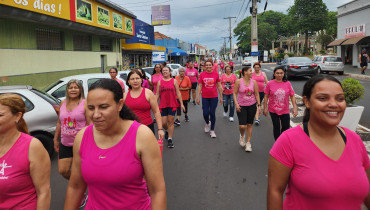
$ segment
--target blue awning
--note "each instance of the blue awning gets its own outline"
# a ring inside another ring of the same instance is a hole
[[[172,53],[168,55],[173,56],[186,56],[188,55],[187,52],[178,48],[168,48],[168,50],[172,50]]]

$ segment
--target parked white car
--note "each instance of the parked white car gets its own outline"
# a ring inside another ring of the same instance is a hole
[[[316,56],[313,60],[313,62],[317,64],[318,73],[323,73],[336,72],[340,75],[343,75],[344,71],[344,65],[341,57],[337,56],[329,55],[323,55],[321,56]]]
[[[131,70],[123,70],[125,71],[120,71],[118,72],[118,76],[116,76],[123,80],[126,81],[127,81],[128,74],[129,74]],[[150,82],[151,80],[151,74],[148,74],[150,73],[144,71],[147,78],[149,78]]]
[[[250,56],[248,57],[244,57],[242,64],[244,66],[251,66],[252,64],[252,60],[254,59]]]
[[[175,76],[179,75],[179,69],[184,66],[182,66],[179,64],[167,64],[167,67],[168,65],[171,69],[171,73],[173,77],[177,77]]]
[[[58,118],[59,107],[60,101],[50,95],[33,88],[30,86],[0,86],[0,94],[8,93],[12,93],[17,94],[22,98],[24,102],[26,107],[26,111],[24,115],[24,118],[28,127],[30,134],[31,135],[40,140],[43,145],[46,149],[50,157],[54,154],[54,144],[53,140],[57,122]]]
[[[76,79],[81,81],[83,86],[84,90],[85,97],[87,97],[88,89],[93,83],[100,79],[105,78],[111,78],[109,74],[107,73],[95,73],[91,74],[87,74],[75,75],[67,77],[62,78],[56,82],[50,85],[44,89],[45,92],[60,100],[64,100],[66,95],[66,86],[68,82],[72,79]],[[126,84],[125,80],[124,80],[118,76],[116,77],[121,80]],[[129,90],[128,89],[127,85],[125,85],[125,91]]]

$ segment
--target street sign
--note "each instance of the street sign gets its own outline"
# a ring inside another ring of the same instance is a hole
[[[251,52],[251,56],[260,56],[260,52],[259,51],[257,52]]]

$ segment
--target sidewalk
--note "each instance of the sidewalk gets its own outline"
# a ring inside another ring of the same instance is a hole
[[[362,75],[361,73],[361,69],[353,66],[349,64],[346,64],[344,67],[344,75],[349,76],[356,79],[369,80],[370,80],[370,68],[369,70],[370,65],[365,71],[365,75]]]

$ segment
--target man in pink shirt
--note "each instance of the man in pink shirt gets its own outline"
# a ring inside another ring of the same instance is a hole
[[[118,72],[117,68],[113,68],[115,67],[111,68],[109,71],[109,75],[110,73],[111,79],[112,79],[116,80],[120,85],[122,89],[123,93],[125,93],[125,86],[123,82],[124,81],[120,81],[122,80],[116,78],[118,73]]]
[[[193,100],[193,105],[196,105],[195,100],[195,95],[197,86],[198,76],[198,70],[194,68],[194,66],[192,62],[191,61],[188,63],[190,68],[186,69],[185,75],[189,77],[192,85],[191,89]],[[190,96],[190,91],[189,94]],[[190,97],[189,100],[190,102]]]
[[[222,59],[220,62],[220,66],[222,73],[224,70],[225,64]]]

